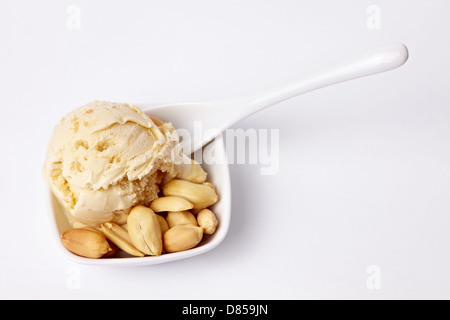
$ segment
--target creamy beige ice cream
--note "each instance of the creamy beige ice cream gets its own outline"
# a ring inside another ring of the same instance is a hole
[[[73,221],[92,226],[99,226],[101,223],[118,220],[134,206],[140,204],[148,206],[158,195],[160,182],[167,176],[172,177],[176,176],[176,163],[181,163],[184,157],[178,142],[179,138],[173,126],[168,122],[158,127],[148,116],[132,105],[99,101],[93,101],[85,106],[77,109],[64,117],[57,125],[50,139],[43,173],[53,192],[59,200],[68,210]]]

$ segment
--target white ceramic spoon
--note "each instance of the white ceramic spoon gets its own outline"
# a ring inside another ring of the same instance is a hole
[[[247,97],[216,102],[202,103],[184,103],[168,104],[150,107],[145,110],[147,114],[152,115],[173,123],[176,128],[184,128],[183,132],[195,133],[196,124],[202,126],[202,134],[183,135],[183,149],[188,154],[202,147],[211,140],[216,137],[212,143],[212,147],[223,160],[216,163],[203,163],[202,165],[208,173],[208,181],[212,182],[217,188],[220,200],[212,207],[219,219],[219,227],[213,235],[205,236],[200,245],[190,250],[153,257],[151,256],[139,258],[133,257],[125,257],[98,259],[89,259],[74,255],[64,248],[60,240],[60,236],[63,232],[71,227],[65,217],[64,210],[49,190],[51,218],[55,240],[62,252],[75,262],[92,265],[123,266],[140,266],[157,264],[191,257],[204,253],[213,249],[223,241],[228,231],[231,217],[231,189],[228,165],[226,161],[226,152],[222,138],[221,132],[238,121],[256,112],[282,101],[307,92],[337,83],[385,71],[401,66],[408,58],[407,48],[401,44],[396,44],[378,48],[335,67],[307,78],[299,82],[260,94]],[[136,104],[137,106],[145,108],[145,104]]]
[[[282,101],[320,88],[350,80],[394,69],[404,64],[408,58],[408,51],[405,45],[399,43],[379,47],[343,63],[306,78],[300,81],[258,94],[245,97],[214,102],[186,103],[173,103],[150,107],[144,105],[147,113],[157,116],[166,121],[171,121],[176,128],[184,130],[179,134],[184,138],[181,142],[184,152],[189,154],[197,150],[219,135],[226,129],[241,120],[257,112]]]

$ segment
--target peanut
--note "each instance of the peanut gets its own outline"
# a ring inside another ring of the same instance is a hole
[[[137,249],[131,244],[131,240],[127,231],[123,228],[116,224],[111,222],[112,223],[105,223],[101,225],[103,232],[107,238],[121,249],[129,254],[135,256],[142,257],[145,255]]]
[[[87,227],[82,228],[71,229],[64,232],[61,237],[63,244],[67,249],[73,253],[83,257],[96,259],[101,257],[111,251],[110,245],[101,231]]]
[[[195,226],[199,226],[195,217],[191,212],[187,211],[178,211],[172,212],[172,211],[167,213],[166,220],[169,226],[169,228],[171,228],[177,225],[190,224]]]
[[[167,196],[165,197],[161,197],[156,199],[151,203],[150,207],[154,212],[175,211],[181,211],[188,210],[192,209],[194,205],[192,203],[185,199],[180,197],[171,196]]]
[[[148,255],[161,255],[163,246],[162,241],[161,229],[156,214],[149,208],[139,205],[131,210],[127,222],[128,232],[133,245],[140,251]]]
[[[211,210],[207,209],[202,209],[197,215],[197,221],[199,226],[203,228],[203,233],[208,234],[213,234],[216,230],[218,224],[218,220],[216,216]]]
[[[188,181],[178,179],[174,179],[163,186],[163,192],[165,196],[174,196],[183,198],[189,201],[194,205],[194,209],[202,209],[206,208],[210,206],[218,201],[218,196],[214,189],[207,185],[203,184],[199,184]]]
[[[202,228],[196,226],[190,225],[178,225],[169,229],[164,235],[164,248],[165,252],[177,252],[187,250],[193,248],[199,244],[202,239],[203,235]]]

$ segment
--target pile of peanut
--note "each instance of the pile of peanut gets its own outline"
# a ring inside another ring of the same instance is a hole
[[[216,215],[208,208],[219,200],[214,186],[207,182],[194,182],[182,179],[175,179],[166,183],[162,188],[161,197],[153,200],[149,207],[139,205],[132,208],[124,224],[120,225],[114,222],[103,223],[98,229],[89,227],[71,229],[63,233],[61,237],[65,247],[73,253],[86,258],[93,258],[112,257],[121,249],[130,255],[138,257],[151,256],[158,256],[162,254],[183,251],[196,247],[201,241],[204,234],[212,234],[216,231],[218,220]]]

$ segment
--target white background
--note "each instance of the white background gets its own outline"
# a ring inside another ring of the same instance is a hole
[[[0,5],[0,36],[1,148],[0,299],[76,299],[80,298],[153,299],[415,299],[450,298],[450,197],[450,47],[448,43],[450,1],[425,1],[349,0],[336,1],[264,0],[91,1],[71,0],[45,1],[1,0]],[[410,50],[410,60],[400,69],[327,88],[286,101],[236,124],[233,128],[280,129],[279,172],[271,176],[260,175],[261,164],[231,165],[233,208],[230,230],[224,242],[214,250],[194,258],[149,267],[116,268],[76,265],[58,252],[51,236],[43,181],[40,172],[49,135],[57,121],[67,112],[92,100],[167,102],[174,101],[205,101],[245,95],[288,83],[373,47],[402,41]],[[368,29],[372,4],[380,9],[380,29]],[[74,28],[70,5],[80,9],[80,29]],[[380,287],[371,286],[374,275]]]

